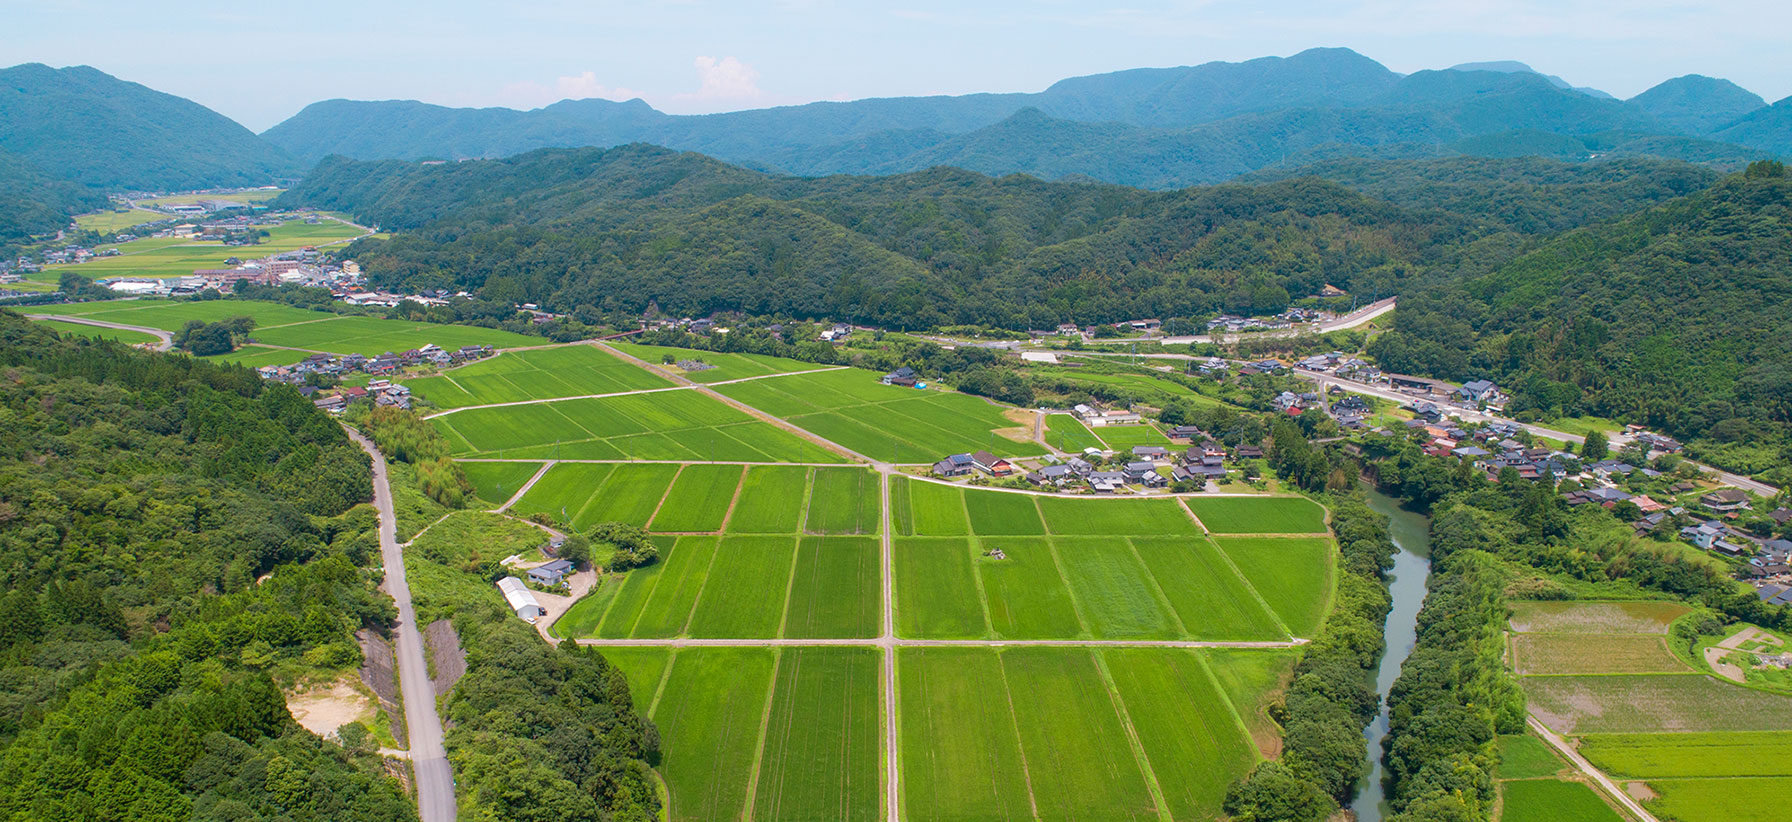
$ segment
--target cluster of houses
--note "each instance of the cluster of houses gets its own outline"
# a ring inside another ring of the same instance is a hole
[[[313,400],[316,406],[333,413],[339,412],[357,400],[369,399],[377,404],[409,409],[411,402],[409,388],[386,379],[406,367],[427,365],[445,367],[490,356],[494,352],[490,346],[470,345],[451,351],[432,344],[398,354],[387,352],[372,358],[359,354],[338,355],[314,354],[292,365],[259,367],[257,371],[264,380],[292,384],[308,397],[317,391],[309,378],[313,375],[338,378],[348,374],[365,373],[375,377],[364,386],[345,386],[332,395]]]
[[[1281,330],[1288,329],[1302,323],[1320,322],[1331,317],[1331,313],[1311,309],[1295,307],[1271,318],[1245,317],[1233,315],[1221,315],[1207,322],[1206,327],[1209,333],[1234,333]]]
[[[407,387],[381,379],[373,379],[365,386],[345,386],[332,395],[312,400],[315,406],[331,413],[340,413],[356,401],[369,400],[378,406],[387,406],[408,410],[411,406],[411,394]],[[309,385],[298,385],[300,392],[309,396],[314,392]]]
[[[911,367],[903,366],[884,375],[880,380],[883,385],[924,389],[928,387],[926,383],[919,380],[917,373]]]
[[[1228,464],[1263,457],[1262,448],[1254,446],[1240,446],[1229,454],[1224,447],[1193,426],[1181,426],[1169,432],[1172,439],[1191,444],[1181,452],[1163,445],[1138,445],[1131,448],[1129,460],[1117,466],[1099,467],[1105,460],[1106,452],[1091,447],[1079,455],[1045,465],[1024,474],[1025,481],[1037,487],[1061,489],[1082,486],[1096,493],[1115,493],[1127,487],[1162,488],[1174,482],[1224,481]],[[1013,476],[1019,469],[1010,462],[985,451],[948,455],[931,467],[933,475],[949,478],[980,474],[999,479]]]

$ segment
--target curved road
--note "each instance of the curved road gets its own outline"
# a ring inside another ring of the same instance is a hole
[[[36,314],[27,316],[33,319],[51,320],[111,329],[146,333],[157,337],[159,341],[154,349],[158,351],[170,351],[173,346],[171,332],[155,328],[114,323],[76,316]]]
[[[385,589],[397,605],[398,619],[395,628],[395,649],[417,801],[421,822],[453,822],[456,817],[455,783],[443,744],[443,730],[436,708],[435,694],[424,656],[423,644],[409,594],[402,552],[396,540],[396,524],[385,459],[370,440],[345,426],[349,435],[372,459],[374,503],[379,513],[379,536],[385,575]]]

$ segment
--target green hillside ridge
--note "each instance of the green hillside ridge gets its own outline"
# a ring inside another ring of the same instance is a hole
[[[24,244],[34,236],[54,233],[68,225],[74,214],[101,209],[107,204],[105,196],[75,184],[51,178],[25,160],[0,150],[0,249],[12,244]],[[0,250],[1,258],[11,256]]]
[[[1640,107],[1661,121],[1694,135],[1708,135],[1744,116],[1767,105],[1761,97],[1727,80],[1692,74],[1667,80],[1630,99],[1630,103]]]
[[[192,101],[124,81],[86,65],[57,69],[33,62],[0,70],[0,149],[21,157],[49,176],[107,190],[180,190],[265,184],[300,171],[287,154],[235,122]]]
[[[1389,370],[1461,378],[1486,376],[1515,392],[1508,411],[1553,416],[1590,414],[1646,424],[1684,438],[1700,438],[1739,470],[1762,470],[1785,444],[1792,424],[1792,344],[1783,332],[1785,317],[1792,316],[1792,283],[1785,275],[1785,261],[1792,256],[1792,183],[1779,163],[1763,162],[1706,189],[1633,214],[1567,233],[1493,271],[1404,298],[1392,332],[1375,340],[1369,349]],[[1759,462],[1742,456],[1750,449],[1766,449]]]

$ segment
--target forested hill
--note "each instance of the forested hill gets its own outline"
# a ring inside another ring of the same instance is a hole
[[[87,66],[56,69],[40,64],[24,64],[0,70],[0,149],[25,159],[48,176],[104,190],[178,190],[266,184],[298,172],[298,166],[282,151],[233,121],[194,102],[119,79]]]
[[[361,659],[352,631],[389,625],[395,612],[366,566],[377,564],[378,544],[367,460],[339,428],[289,386],[265,386],[252,371],[128,349],[122,344],[58,336],[9,312],[0,311],[0,604],[0,816],[9,819],[174,820],[268,820],[415,819],[415,810],[373,752],[327,742],[298,727],[286,709],[281,687],[303,678],[351,675]]]
[[[387,228],[416,228],[389,240],[362,243],[349,250],[380,286],[482,289],[487,298],[536,302],[572,313],[638,312],[654,304],[667,313],[697,315],[726,310],[859,320],[906,329],[967,322],[1019,328],[1153,316],[1196,316],[1220,310],[1273,312],[1329,283],[1365,293],[1392,293],[1410,276],[1448,256],[1450,245],[1470,230],[1465,220],[1448,215],[1421,216],[1316,179],[1158,193],[1098,184],[1049,183],[1021,176],[994,178],[948,169],[879,178],[839,177],[804,179],[766,176],[696,156],[643,145],[613,149],[544,150],[508,160],[436,165],[328,160],[280,203],[343,210]]]
[[[945,164],[992,174],[1027,173],[1047,179],[1081,178],[1159,189],[1224,181],[1242,173],[1330,156],[1457,155],[1504,157],[1537,154],[1575,161],[1628,156],[1657,156],[1734,167],[1785,148],[1784,124],[1757,122],[1719,133],[1750,114],[1750,93],[1721,81],[1674,80],[1636,102],[1609,99],[1527,71],[1457,69],[1400,75],[1349,49],[1312,49],[1289,57],[1160,69],[1141,69],[1062,80],[1041,92],[871,99],[698,115],[666,115],[641,101],[569,100],[535,110],[456,109],[410,101],[323,101],[263,133],[265,139],[310,164],[333,153],[364,160],[496,158],[544,147],[615,146],[637,141],[697,152],[756,168],[799,175],[905,173]]]
[[[26,242],[33,236],[52,233],[66,226],[72,214],[101,209],[108,203],[104,195],[76,184],[52,178],[20,158],[0,150],[0,249]],[[0,250],[0,259],[8,256],[4,250]]]
[[[1781,164],[1762,162],[1710,188],[1616,220],[1570,232],[1494,271],[1446,289],[1402,301],[1394,332],[1377,339],[1370,350],[1391,370],[1464,378],[1486,376],[1518,390],[1514,411],[1590,413],[1644,423],[1686,438],[1703,438],[1724,463],[1746,470],[1792,442],[1792,339],[1785,331],[1792,312],[1792,278],[1786,274],[1792,255],[1792,181]]]

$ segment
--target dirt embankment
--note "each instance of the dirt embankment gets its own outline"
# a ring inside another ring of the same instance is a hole
[[[408,745],[403,710],[399,703],[399,689],[395,667],[395,658],[392,644],[371,630],[363,629],[355,633],[363,654],[363,664],[360,670],[361,681],[374,692],[388,717],[393,738],[402,745]]]
[[[422,634],[430,660],[431,680],[439,700],[447,697],[457,682],[466,673],[466,655],[460,644],[457,633],[449,620],[444,619],[429,623]]]

